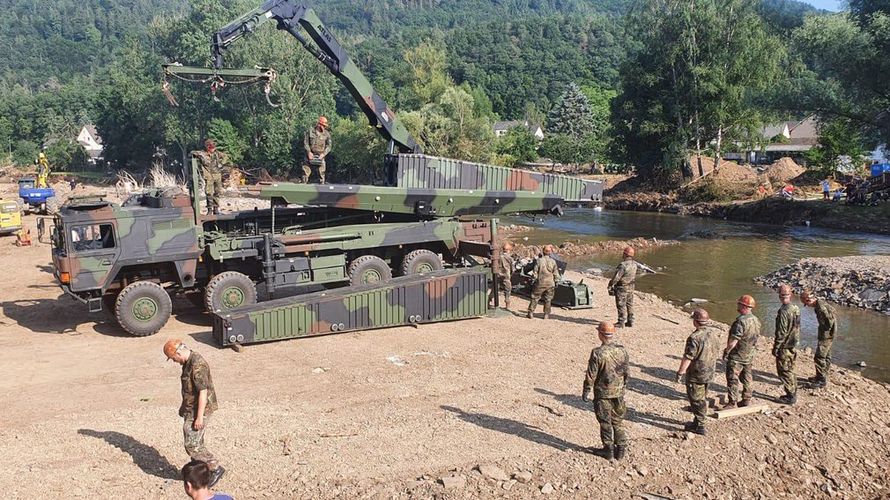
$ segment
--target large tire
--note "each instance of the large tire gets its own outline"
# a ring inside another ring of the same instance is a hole
[[[172,313],[172,302],[168,293],[159,285],[153,282],[145,281],[137,281],[124,288],[118,295],[115,305],[115,317],[122,328],[132,335],[140,337],[149,336],[155,334],[166,324]]]
[[[54,196],[47,198],[47,199],[44,205],[44,215],[54,215],[58,213],[61,205],[59,199]]]
[[[442,260],[436,253],[429,250],[419,249],[411,252],[406,255],[403,260],[401,270],[403,276],[415,274],[428,273],[445,269]]]
[[[205,309],[210,312],[224,311],[247,305],[251,305],[257,303],[257,293],[255,284],[249,277],[241,273],[233,271],[228,271],[216,275],[206,286],[204,298]]]
[[[348,273],[350,280],[352,286],[388,281],[392,279],[392,271],[387,263],[379,257],[371,255],[366,255],[357,258],[351,262],[348,269]]]

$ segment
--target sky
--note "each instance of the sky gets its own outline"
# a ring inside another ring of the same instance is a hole
[[[836,12],[842,9],[841,1],[837,0],[802,0],[818,8]]]

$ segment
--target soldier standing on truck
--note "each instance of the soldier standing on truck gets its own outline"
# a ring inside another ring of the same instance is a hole
[[[833,340],[837,331],[836,311],[833,307],[822,300],[818,300],[814,293],[809,291],[804,291],[800,297],[803,304],[814,309],[818,323],[818,342],[814,360],[817,375],[810,380],[812,388],[823,388],[827,385],[831,364],[831,351]]]
[[[200,160],[202,168],[202,174],[207,202],[207,211],[208,215],[215,214],[219,214],[219,197],[223,189],[222,182],[222,174],[223,170],[228,164],[228,159],[225,154],[217,150],[215,142],[211,139],[205,140],[205,151],[200,151],[192,153]]]
[[[214,486],[226,471],[219,465],[213,454],[208,451],[204,442],[204,434],[209,418],[218,406],[209,366],[200,354],[190,350],[180,339],[169,339],[162,349],[168,360],[173,360],[182,365],[181,386],[182,401],[179,411],[180,416],[183,417],[183,433],[185,450],[193,460],[199,460],[207,463],[211,471],[210,487]]]
[[[608,285],[609,294],[615,296],[616,305],[618,317],[616,324],[616,328],[621,328],[625,326],[632,327],[634,318],[633,305],[633,297],[635,286],[635,280],[638,269],[638,263],[634,262],[635,251],[633,247],[627,246],[623,252],[623,261],[617,266],[615,275]]]
[[[539,301],[543,300],[543,308],[544,310],[543,319],[549,319],[549,315],[551,311],[551,302],[555,293],[556,279],[559,273],[558,267],[556,261],[550,256],[555,250],[553,246],[548,244],[544,247],[542,256],[537,259],[534,268],[533,273],[535,281],[527,313],[527,318],[531,319]]]
[[[508,241],[503,244],[499,257],[494,263],[494,274],[499,290],[504,294],[504,305],[505,309],[510,309],[512,286],[511,277],[513,269],[514,263],[513,257],[510,253],[514,247],[512,243]],[[494,290],[492,290],[491,299],[494,299]]]
[[[326,167],[325,158],[331,150],[332,145],[330,132],[328,129],[328,121],[326,117],[320,115],[316,125],[305,133],[304,142],[304,147],[307,155],[307,159],[302,168],[303,170],[302,183],[308,184],[312,171],[312,166],[316,167],[320,185],[325,183],[325,175]]]

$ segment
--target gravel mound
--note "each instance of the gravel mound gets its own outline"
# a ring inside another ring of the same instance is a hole
[[[783,157],[768,167],[764,173],[767,178],[773,183],[785,183],[797,177],[806,172],[805,168],[795,162],[791,158]]]

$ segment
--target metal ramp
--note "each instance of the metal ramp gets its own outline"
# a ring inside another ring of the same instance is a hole
[[[488,267],[474,267],[401,277],[385,282],[336,289],[268,301],[223,312],[212,313],[213,335],[219,345],[247,344],[335,333],[457,320],[484,316],[488,310],[490,271]]]

